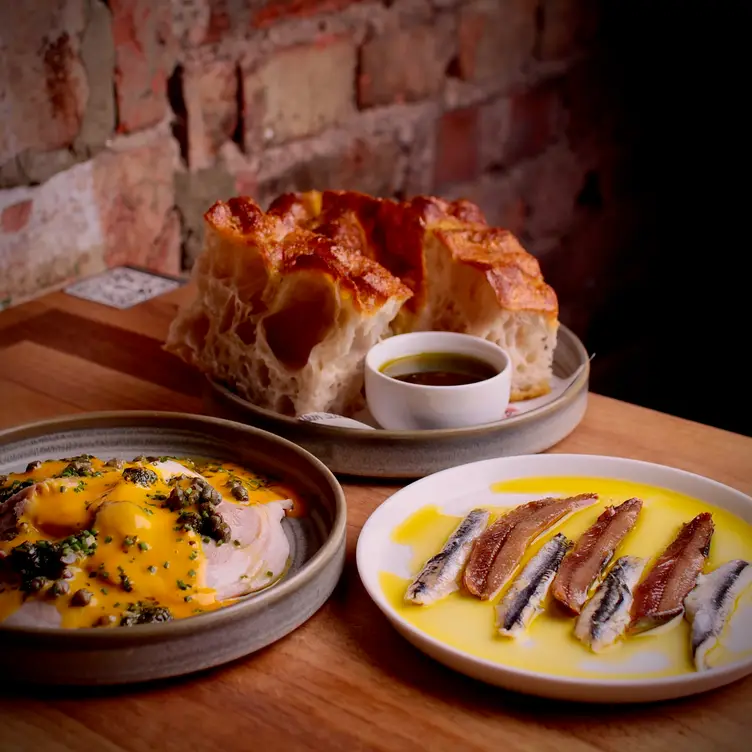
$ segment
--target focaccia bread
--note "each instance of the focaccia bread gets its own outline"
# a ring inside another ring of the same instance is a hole
[[[508,231],[489,227],[480,209],[468,201],[449,202],[424,196],[401,202],[350,192],[314,191],[279,196],[264,214],[249,197],[216,203],[205,215],[206,245],[193,270],[199,293],[193,303],[178,314],[169,331],[166,348],[256,404],[289,415],[325,410],[349,416],[362,406],[363,361],[369,348],[391,333],[434,329],[470,333],[496,342],[509,352],[513,362],[512,400],[528,399],[549,392],[558,323],[558,305],[554,291],[544,282],[538,263]]]
[[[312,232],[286,226],[279,218],[265,214],[248,198],[234,198],[227,202],[217,202],[205,215],[206,228],[205,245],[192,273],[199,290],[196,298],[171,324],[165,348],[212,377],[227,384],[255,404],[290,416],[323,410],[346,414],[362,406],[362,362],[367,351],[387,333],[388,326],[411,293],[400,281],[365,256]]]

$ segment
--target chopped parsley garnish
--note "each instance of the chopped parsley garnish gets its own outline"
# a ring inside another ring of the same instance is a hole
[[[150,547],[148,543],[144,541],[140,541],[138,544],[139,549],[143,551],[147,551]]]
[[[102,473],[94,470],[91,461],[94,458],[90,455],[82,455],[78,457],[72,458],[66,466],[57,477],[94,477],[101,476]]]
[[[112,536],[109,535],[105,537],[104,541],[106,544],[111,543],[113,539]]]
[[[123,590],[130,593],[133,589],[132,581],[125,573],[121,571],[120,576],[119,574],[120,585]]]
[[[27,479],[22,481],[18,480],[13,481],[10,485],[0,488],[0,505],[9,498],[25,488],[35,485],[35,481],[31,479]]]
[[[177,579],[177,584],[178,588],[182,590],[186,590],[190,588],[190,585],[186,584],[182,579]]]

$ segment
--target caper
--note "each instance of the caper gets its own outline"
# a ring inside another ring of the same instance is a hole
[[[248,501],[249,497],[248,492],[245,488],[240,482],[236,481],[231,486],[231,492],[233,497],[238,500],[243,501]]]
[[[49,592],[52,597],[59,597],[68,594],[70,587],[67,581],[61,580],[56,580],[50,588]]]
[[[87,606],[91,602],[93,595],[88,589],[80,589],[75,592],[71,598],[70,605],[76,607],[80,607]]]

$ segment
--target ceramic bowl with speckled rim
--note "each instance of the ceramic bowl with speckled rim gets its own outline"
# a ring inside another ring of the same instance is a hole
[[[130,459],[138,455],[181,455],[237,462],[260,473],[276,476],[296,489],[306,499],[307,515],[297,518],[286,517],[283,524],[292,548],[290,572],[277,584],[219,610],[161,624],[112,629],[83,629],[0,627],[0,676],[47,684],[118,684],[144,681],[191,673],[238,659],[275,642],[308,620],[327,600],[341,575],[345,554],[346,507],[344,492],[331,472],[314,456],[291,442],[255,428],[215,418],[177,413],[131,411],[92,413],[40,422],[0,432],[0,473],[23,470],[30,461],[82,454]]]
[[[253,425],[288,439],[305,448],[325,463],[330,470],[341,475],[370,478],[413,479],[470,462],[497,457],[539,453],[550,448],[566,437],[579,425],[586,411],[589,380],[589,356],[579,337],[561,324],[554,356],[554,375],[561,387],[546,398],[531,400],[534,407],[502,420],[477,426],[423,430],[365,430],[306,421],[282,415],[255,405],[239,396],[226,386],[210,379],[206,380],[205,399],[208,410],[219,416]],[[512,407],[522,408],[523,403],[515,403]]]

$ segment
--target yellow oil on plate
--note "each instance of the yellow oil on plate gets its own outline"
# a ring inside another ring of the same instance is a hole
[[[645,557],[648,567],[673,539],[683,524],[705,510],[713,514],[715,528],[705,572],[733,559],[752,561],[752,499],[714,481],[670,468],[616,458],[555,455],[538,455],[485,461],[443,471],[404,488],[375,511],[364,528],[358,543],[358,570],[369,594],[398,630],[422,650],[457,670],[500,686],[546,696],[604,702],[656,700],[696,693],[728,683],[752,671],[752,588],[742,594],[718,647],[708,654],[711,671],[696,672],[691,657],[689,624],[682,617],[659,629],[622,640],[601,654],[595,654],[573,637],[574,620],[549,603],[520,639],[501,638],[495,630],[495,601],[484,602],[459,591],[430,606],[417,606],[404,601],[406,587],[428,558],[438,551],[463,517],[472,507],[485,507],[495,516],[521,503],[547,496],[569,496],[586,492],[599,493],[598,503],[565,518],[529,546],[521,567],[557,532],[575,540],[592,524],[605,507],[636,496],[645,502],[637,523],[615,554]]]

